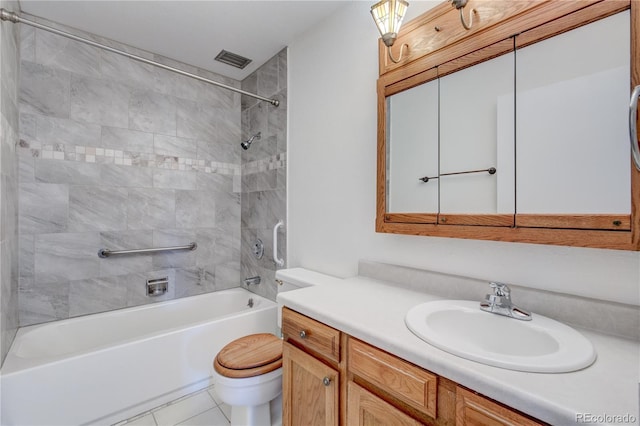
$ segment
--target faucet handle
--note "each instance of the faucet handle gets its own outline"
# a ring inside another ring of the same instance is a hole
[[[495,296],[502,297],[510,298],[510,289],[506,284],[502,283],[494,282],[490,282],[489,285],[494,291]]]

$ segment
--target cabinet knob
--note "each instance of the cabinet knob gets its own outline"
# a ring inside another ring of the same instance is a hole
[[[328,377],[324,377],[323,380],[323,385],[325,386],[329,386],[331,383],[331,379]]]
[[[305,339],[307,336],[305,331],[303,329],[299,334],[300,338]]]

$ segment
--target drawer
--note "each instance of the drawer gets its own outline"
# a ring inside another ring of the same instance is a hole
[[[497,403],[462,387],[458,386],[456,393],[456,426],[474,426],[478,425],[489,426],[509,426],[513,425],[524,426],[542,426],[544,424]]]
[[[353,338],[349,338],[348,345],[348,370],[355,375],[363,379],[417,410],[435,419],[437,402],[437,376],[425,370]]]
[[[405,426],[420,426],[423,424],[412,418],[392,405],[381,399],[353,382],[348,382],[347,425],[382,425]]]
[[[283,307],[282,333],[286,341],[292,341],[298,346],[309,350],[314,353],[331,361],[339,363],[340,359],[340,332],[337,330],[310,318],[289,309]]]

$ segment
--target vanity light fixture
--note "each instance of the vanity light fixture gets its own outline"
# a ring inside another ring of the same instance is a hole
[[[381,35],[384,43],[387,47],[388,55],[392,62],[399,63],[402,57],[405,48],[409,48],[407,44],[402,45],[400,51],[400,56],[397,60],[392,56],[391,47],[397,38],[400,28],[408,6],[408,2],[404,0],[383,0],[371,6],[371,13]]]
[[[463,10],[469,0],[451,0],[452,6],[460,11],[460,16],[461,22],[463,26],[466,30],[470,30],[473,24],[473,16],[476,12],[476,9],[471,9],[469,16],[469,23],[467,24],[464,17]]]

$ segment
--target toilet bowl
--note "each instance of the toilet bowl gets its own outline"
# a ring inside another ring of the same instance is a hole
[[[274,335],[266,333],[245,336],[235,340],[226,345],[217,355],[214,360],[214,389],[221,401],[231,406],[231,426],[238,426],[243,425],[250,426],[271,426],[271,416],[270,403],[282,393],[282,341]]]
[[[231,406],[231,426],[275,426],[281,422],[282,364],[282,340],[272,334],[260,333],[242,337],[227,344],[216,356],[213,362],[213,373],[214,389],[221,401]],[[303,287],[335,281],[334,277],[299,268],[276,271],[277,292],[294,290]],[[281,309],[278,311],[278,326],[281,327]]]

